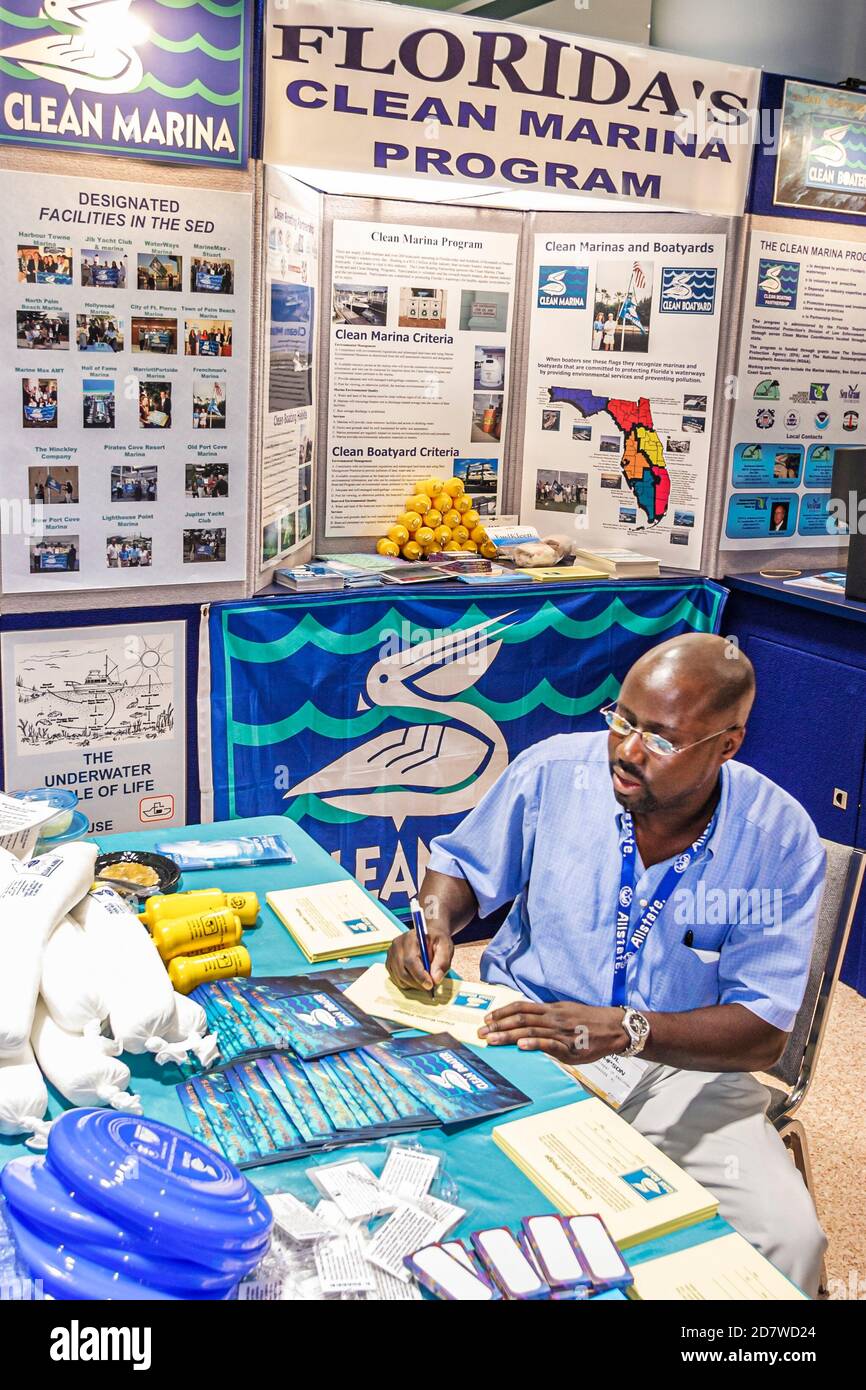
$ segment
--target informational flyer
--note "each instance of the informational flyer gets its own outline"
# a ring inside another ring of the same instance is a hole
[[[318,310],[320,222],[320,198],[317,193],[275,169],[266,168],[265,280],[265,349],[267,372],[263,387],[260,541],[260,564],[262,569],[300,549],[311,538],[313,526],[313,483],[315,464],[316,376],[314,327]]]
[[[5,423],[4,494],[19,507],[20,524],[3,546],[3,588],[8,592],[48,593],[73,589],[111,589],[243,579],[245,572],[247,486],[251,200],[248,194],[223,192],[206,198],[200,188],[82,179],[6,171],[0,177],[0,310],[10,346],[0,373],[0,410]]]
[[[580,548],[626,547],[655,557],[663,564],[694,571],[700,567],[725,255],[724,234],[675,233],[622,235],[612,232],[568,236],[540,233],[535,237],[525,431],[521,523],[535,525],[542,536],[566,535]]]
[[[866,240],[838,240],[813,236],[807,228],[797,233],[752,232],[749,252],[725,509],[720,548],[730,550],[838,547],[848,519],[830,504],[834,457],[838,448],[866,444],[861,398],[866,372]]]
[[[185,621],[161,621],[122,625],[7,632],[0,637],[3,672],[3,735],[5,786],[9,792],[44,787],[76,791],[83,833],[106,833],[186,824],[186,764]]]
[[[336,220],[333,229],[328,459],[327,536],[376,536],[401,512],[420,478],[459,476],[482,519],[497,512],[511,370],[510,341],[518,237],[514,234]]]

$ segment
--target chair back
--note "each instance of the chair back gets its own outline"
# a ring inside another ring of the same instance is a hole
[[[783,1082],[790,1089],[785,1112],[789,1114],[802,1102],[814,1074],[827,1021],[831,999],[840,971],[866,868],[866,856],[861,850],[822,839],[827,858],[825,885],[817,920],[808,981],[803,1001],[782,1056],[768,1074]]]

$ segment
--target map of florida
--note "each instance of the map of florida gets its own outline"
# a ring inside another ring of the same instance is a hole
[[[549,387],[550,402],[573,405],[585,418],[605,411],[625,437],[620,466],[629,486],[651,525],[660,522],[666,514],[670,493],[670,477],[664,457],[662,444],[653,424],[650,401],[642,396],[637,402],[600,396],[587,389],[560,387]]]

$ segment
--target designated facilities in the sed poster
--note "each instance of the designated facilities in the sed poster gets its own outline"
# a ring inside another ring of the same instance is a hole
[[[311,504],[305,504],[298,509],[297,516],[297,538],[298,542],[305,540],[311,535],[312,527]]]
[[[557,432],[560,430],[561,418],[561,412],[557,410],[546,409],[541,411],[541,427],[542,431],[551,432]]]
[[[611,490],[620,490],[622,482],[622,473],[602,473],[600,476],[600,485],[602,489]]]
[[[695,524],[695,515],[691,511],[675,509],[674,514],[674,526],[678,527],[693,528]]]
[[[54,377],[28,377],[22,379],[22,393],[23,427],[28,428],[56,428],[58,421],[58,380]]]
[[[190,528],[183,531],[183,563],[207,563],[224,561],[226,557],[226,528]]]
[[[137,254],[137,288],[144,291],[177,292],[182,290],[182,257],[160,253],[146,253]]]
[[[114,534],[107,537],[105,554],[107,566],[113,569],[122,569],[148,567],[152,564],[152,538],[134,532],[125,534]]]
[[[693,433],[704,433],[706,426],[706,417],[699,415],[687,415],[683,414],[681,421],[681,430]]]
[[[142,428],[170,428],[172,423],[171,381],[139,381],[139,423]]]
[[[601,260],[597,263],[594,299],[593,319],[591,327],[591,346],[594,351],[613,352],[647,352],[652,311],[653,278],[654,268],[652,262],[636,260]]]
[[[78,572],[79,568],[80,538],[78,534],[63,534],[44,538],[29,545],[30,574]]]
[[[115,382],[112,377],[86,378],[82,379],[83,403],[83,428],[115,429]]]
[[[474,349],[474,390],[502,389],[504,385],[506,352],[504,347],[484,345],[476,345]]]
[[[444,288],[411,286],[401,286],[399,290],[398,305],[398,327],[424,327],[440,329],[446,328],[447,292]]]
[[[76,341],[78,350],[84,352],[121,352],[124,347],[124,338],[122,324],[118,318],[110,314],[81,313],[76,316]]]
[[[33,350],[69,350],[69,314],[52,311],[40,311],[18,310],[16,314],[16,341],[18,349]]]
[[[69,245],[46,243],[18,243],[17,250],[19,283],[38,284],[72,285],[73,247]]]
[[[127,280],[127,258],[124,251],[110,248],[106,249],[84,248],[81,254],[81,286],[89,288],[102,288],[125,289]]]
[[[592,436],[592,426],[583,424],[572,424],[572,439],[576,442],[591,442]]]
[[[796,496],[781,496],[770,494],[743,494],[730,496],[726,521],[726,536],[731,539],[758,539],[771,536],[788,537],[795,533],[798,509],[798,500]]]
[[[536,472],[535,505],[538,510],[580,515],[586,513],[588,488],[588,473],[541,469]]]
[[[306,465],[298,470],[298,501],[300,505],[311,501],[312,476],[312,465]]]
[[[224,429],[226,424],[226,389],[224,383],[193,374],[193,427],[197,429]]]
[[[267,564],[274,560],[280,553],[280,525],[278,521],[266,523],[262,530],[262,563]]]
[[[34,503],[50,506],[76,504],[79,500],[79,466],[39,466],[28,468],[28,495]]]
[[[466,492],[471,495],[476,503],[479,497],[495,497],[497,488],[499,460],[495,458],[456,457],[453,462],[453,475],[462,481]]]
[[[496,332],[507,332],[509,296],[507,292],[468,288],[461,291],[459,326],[461,331]]]
[[[503,407],[503,393],[476,392],[473,396],[471,431],[471,439],[474,444],[500,440],[501,436]]]
[[[332,292],[332,321],[337,324],[347,324],[361,326],[384,326],[387,320],[388,292],[386,286],[353,283],[351,284],[334,282]]]
[[[111,467],[111,502],[156,502],[158,495],[158,472],[157,465],[117,465]]]
[[[228,295],[234,292],[234,259],[193,257],[191,262],[190,275],[190,291],[196,293],[219,294]]]
[[[296,516],[294,512],[285,512],[280,516],[279,523],[280,552],[284,553],[292,548],[296,542]]]
[[[177,319],[162,315],[134,316],[131,321],[131,345],[133,353],[153,353],[165,355],[172,355],[177,353]]]
[[[186,319],[184,327],[184,350],[186,356],[219,356],[228,357],[232,356],[233,338],[233,328],[231,322],[212,319]]]
[[[668,436],[666,446],[669,453],[684,455],[689,453],[691,442],[689,439],[680,439]]]
[[[224,498],[229,495],[229,465],[224,463],[195,463],[185,465],[185,496],[201,499]]]

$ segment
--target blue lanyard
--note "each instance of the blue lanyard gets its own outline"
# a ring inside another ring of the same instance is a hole
[[[625,833],[621,843],[622,867],[616,912],[616,930],[612,1006],[626,1006],[627,969],[630,961],[642,948],[653,926],[663,910],[676,884],[684,874],[695,857],[706,845],[715,827],[717,811],[700,836],[691,846],[676,858],[665,874],[652,901],[648,904],[630,937],[629,932],[631,909],[634,894],[636,847],[632,818],[629,812],[623,812],[623,822]]]

